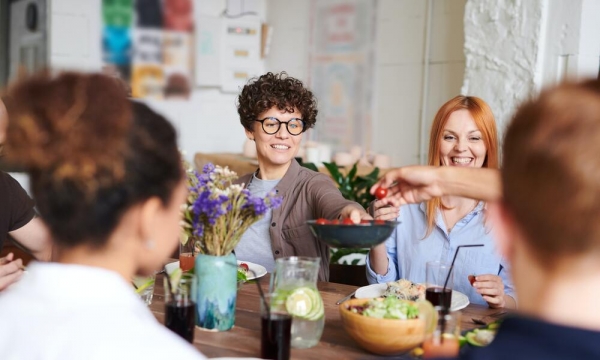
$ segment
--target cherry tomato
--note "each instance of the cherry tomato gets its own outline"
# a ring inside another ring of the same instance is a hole
[[[375,194],[374,194],[377,199],[380,200],[386,197],[388,192],[388,189],[380,187],[379,187],[375,190]]]
[[[325,225],[329,223],[328,219],[320,218],[316,220],[316,224],[321,225]]]
[[[333,225],[337,225],[340,224],[340,221],[336,219],[335,220],[331,220],[329,223]]]
[[[343,218],[342,224],[345,225],[352,225],[354,224],[352,220],[349,218],[345,218],[344,220]]]
[[[240,262],[239,267],[244,269],[245,270],[249,270],[249,266],[245,263],[241,263]]]
[[[372,223],[368,220],[364,220],[364,219],[359,223],[364,224],[369,224]]]
[[[380,225],[385,224],[385,221],[383,220],[374,220],[374,224],[376,224]]]
[[[473,286],[473,285],[476,280],[476,279],[475,275],[468,275],[469,283],[470,281],[471,286]]]

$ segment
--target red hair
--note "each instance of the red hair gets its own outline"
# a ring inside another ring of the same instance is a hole
[[[478,97],[459,95],[446,102],[438,111],[435,117],[431,128],[429,146],[428,165],[435,166],[441,166],[440,145],[442,139],[445,126],[451,114],[456,111],[464,109],[468,110],[481,134],[486,147],[487,151],[482,167],[499,169],[498,140],[497,131],[495,119],[491,109],[487,103]],[[428,226],[425,238],[432,232],[434,225],[436,211],[443,207],[440,197],[427,201],[426,217]]]

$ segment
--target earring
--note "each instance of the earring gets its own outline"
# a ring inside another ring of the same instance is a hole
[[[151,239],[147,239],[145,242],[145,247],[150,250],[154,248],[154,244],[155,245],[153,240]]]

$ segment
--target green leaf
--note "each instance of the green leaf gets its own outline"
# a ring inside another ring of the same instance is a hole
[[[355,163],[348,174],[347,178],[351,181],[356,177],[357,171],[357,163]]]
[[[344,178],[344,177],[339,170],[338,166],[334,163],[330,163],[324,162],[323,164],[325,167],[329,172],[331,176],[338,185],[339,186],[343,184]]]
[[[370,173],[365,176],[367,178],[377,180],[379,176],[379,171],[380,171],[378,167],[374,167],[376,168]]]
[[[343,248],[339,248],[332,251],[332,255],[330,259],[331,264],[332,263],[338,263],[340,259],[344,256],[352,254],[367,254],[369,250],[367,249],[357,249]]]
[[[302,163],[301,165],[306,168],[307,168],[316,172],[320,172],[319,171],[317,167],[314,163]]]

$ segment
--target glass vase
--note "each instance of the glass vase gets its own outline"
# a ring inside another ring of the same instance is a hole
[[[201,254],[197,255],[195,261],[195,273],[198,279],[197,314],[196,325],[204,329],[219,331],[227,331],[233,327],[235,319],[235,311],[237,292],[237,263],[235,255],[232,253],[225,256],[216,256]]]

